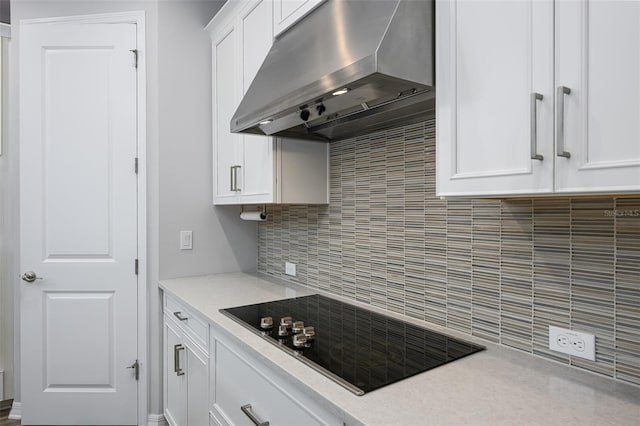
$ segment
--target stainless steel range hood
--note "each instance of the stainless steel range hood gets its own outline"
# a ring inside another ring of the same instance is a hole
[[[328,141],[346,138],[378,129],[425,119],[435,104],[434,75],[434,4],[432,0],[329,0],[277,39],[232,118],[231,132],[298,137]]]

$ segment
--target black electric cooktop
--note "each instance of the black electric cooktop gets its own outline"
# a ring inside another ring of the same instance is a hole
[[[324,374],[356,394],[360,395],[485,349],[484,347],[429,330],[346,303],[319,295],[307,296],[219,310],[316,370]],[[284,325],[280,328],[281,318],[285,318]],[[270,318],[274,326],[269,327]],[[294,346],[294,338],[299,347]]]

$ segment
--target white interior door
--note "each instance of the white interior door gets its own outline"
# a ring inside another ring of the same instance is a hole
[[[34,271],[38,278],[30,282],[26,275],[21,283],[21,345],[23,424],[108,425],[137,424],[137,382],[133,369],[128,369],[137,359],[137,276],[134,266],[137,255],[137,178],[133,164],[137,152],[136,119],[136,71],[133,52],[136,48],[136,26],[132,24],[22,23],[20,31],[21,261],[22,272]]]

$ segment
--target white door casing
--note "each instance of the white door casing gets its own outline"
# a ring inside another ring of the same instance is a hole
[[[128,368],[138,357],[138,280],[133,264],[138,255],[138,183],[133,161],[137,154],[137,74],[132,50],[136,50],[136,24],[22,23],[20,31],[21,272],[34,271],[41,278],[32,283],[21,282],[21,343],[23,424],[138,424],[138,387],[133,370]]]

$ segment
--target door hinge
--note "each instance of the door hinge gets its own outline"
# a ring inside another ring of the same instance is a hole
[[[135,259],[135,274],[138,275],[139,271],[139,260],[137,259]]]
[[[134,164],[135,173],[138,174],[139,167],[138,166],[138,157],[135,157],[134,162],[135,166]]]
[[[140,365],[137,359],[136,359],[134,363],[130,366],[126,368],[129,369],[134,369],[134,372],[135,378],[138,382],[139,378],[139,371]]]
[[[137,70],[138,66],[138,50],[136,49],[131,49],[133,50],[129,50],[134,54],[134,66]]]

